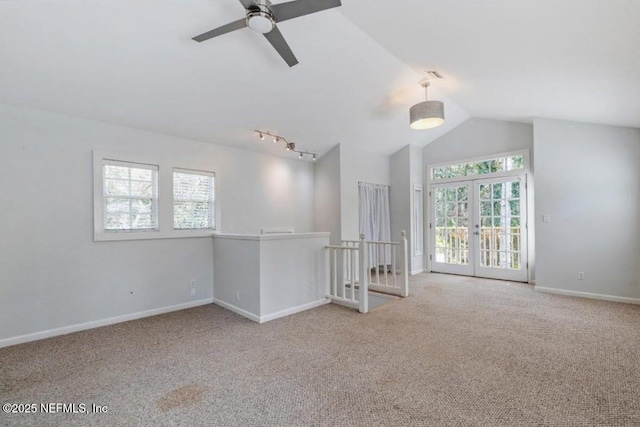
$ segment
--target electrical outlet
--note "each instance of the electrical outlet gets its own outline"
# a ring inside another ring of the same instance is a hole
[[[195,279],[192,279],[191,282],[191,288],[195,288],[196,287],[196,283]]]
[[[310,280],[309,285],[310,283],[310,289],[315,289],[315,284],[314,280]]]
[[[585,280],[585,276],[584,272],[578,272],[577,275],[577,279],[582,281]]]
[[[240,292],[238,289],[236,292],[236,301],[240,301]]]
[[[551,221],[551,215],[546,214],[544,215],[543,215],[542,219],[543,223],[550,223]]]

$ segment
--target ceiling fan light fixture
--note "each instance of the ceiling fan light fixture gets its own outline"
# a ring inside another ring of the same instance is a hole
[[[414,105],[410,109],[410,126],[412,129],[421,130],[432,129],[442,125],[445,121],[444,110],[444,104],[440,101],[431,101],[427,99],[427,91],[430,84],[428,80],[422,80],[421,85],[425,90],[425,101]]]
[[[292,19],[319,12],[341,6],[341,0],[297,0],[281,2],[273,5],[270,0],[239,0],[245,10],[244,17],[191,38],[197,42],[203,42],[228,33],[246,28],[263,35],[290,68],[298,64],[298,60],[280,31],[277,24]]]
[[[273,30],[275,26],[275,22],[271,13],[260,10],[252,11],[247,13],[246,22],[248,27],[252,30],[258,33],[263,34],[269,33]]]

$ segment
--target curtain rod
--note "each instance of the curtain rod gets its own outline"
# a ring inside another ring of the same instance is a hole
[[[390,185],[379,184],[366,182],[358,181],[358,184],[365,184],[374,186],[385,187],[389,187],[390,189]]]

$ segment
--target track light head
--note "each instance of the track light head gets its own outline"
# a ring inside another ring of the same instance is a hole
[[[281,136],[272,133],[268,131],[264,131],[257,129],[253,131],[259,136],[260,140],[264,140],[266,136],[273,138],[273,142],[276,143],[283,142],[287,151],[298,153],[300,159],[304,159],[305,155],[308,155],[312,157],[313,161],[316,161],[317,157],[317,153],[315,153],[303,150],[302,151],[296,150],[296,143],[292,142]]]

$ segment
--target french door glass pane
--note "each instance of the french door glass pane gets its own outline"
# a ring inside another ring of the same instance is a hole
[[[435,246],[435,262],[460,265],[469,265],[469,234],[468,230],[469,218],[469,191],[467,186],[450,186],[452,187],[440,188],[435,189],[435,223],[436,227],[435,234],[436,239]]]
[[[480,208],[480,263],[482,267],[510,269],[520,269],[521,249],[520,204],[520,181],[504,182],[480,184],[479,188]]]

